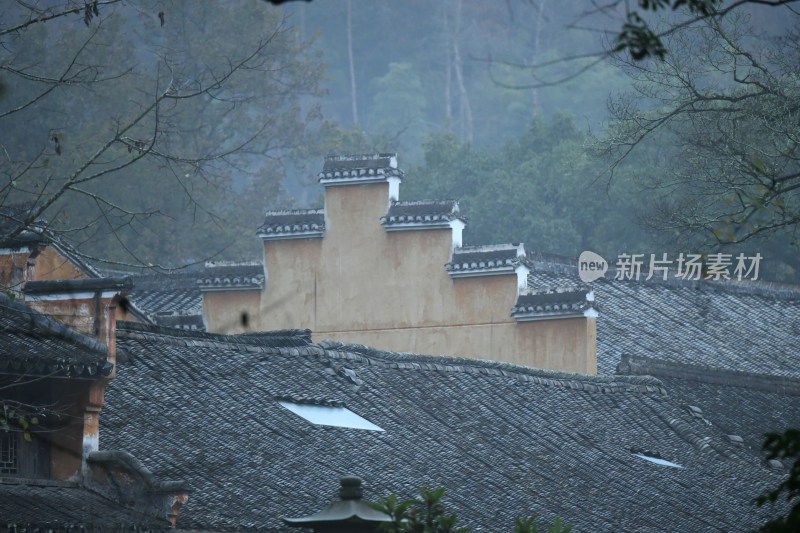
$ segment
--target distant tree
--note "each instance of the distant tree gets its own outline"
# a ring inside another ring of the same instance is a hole
[[[481,150],[450,136],[433,137],[426,143],[424,165],[413,168],[401,194],[407,198],[452,198],[460,200],[460,207],[469,220],[465,236],[466,244],[484,244],[502,242],[524,242],[529,250],[577,256],[582,250],[591,249],[603,254],[643,248],[650,237],[636,225],[637,196],[631,183],[621,178],[609,189],[604,181],[597,179],[597,162],[585,150],[586,137],[569,114],[557,113],[548,121],[541,117],[534,119],[523,134],[509,142],[498,152]]]
[[[760,507],[768,503],[773,504],[785,494],[785,498],[791,506],[789,512],[786,516],[775,519],[766,524],[759,530],[763,533],[792,533],[800,531],[800,429],[789,429],[782,433],[771,433],[767,435],[763,447],[767,454],[767,460],[779,460],[783,462],[791,461],[792,465],[787,478],[774,489],[758,497],[756,502]]]
[[[384,75],[373,79],[371,85],[374,93],[368,121],[364,126],[370,132],[392,140],[395,146],[401,145],[405,147],[405,152],[411,152],[419,146],[427,102],[421,81],[413,65],[407,62],[394,62],[389,64],[389,71]]]
[[[797,63],[800,58],[800,14],[786,9],[786,17],[796,22],[788,33],[777,39],[758,38],[744,14],[734,14],[721,21],[710,17],[702,26],[675,30],[663,42],[670,52],[663,61],[643,63],[619,55],[618,60],[633,79],[634,92],[614,99],[610,106],[614,119],[600,147],[609,160],[612,177],[620,162],[644,147],[671,151],[667,164],[645,171],[654,199],[647,210],[649,223],[688,241],[712,243],[719,246],[743,243],[755,237],[771,236],[798,244],[800,215],[800,142],[797,125],[800,121],[800,79],[797,75]]]
[[[748,4],[755,5],[779,6],[794,3],[798,0],[734,0],[726,2],[722,0],[638,0],[638,7],[631,8],[628,3],[621,0],[616,0],[603,6],[603,10],[611,10],[622,4],[625,8],[625,20],[614,41],[613,52],[627,51],[635,62],[651,57],[664,59],[668,51],[662,40],[673,33],[694,23],[705,20],[713,22]],[[669,10],[674,11],[683,10],[683,15],[666,29],[655,29],[646,21],[646,14]]]
[[[60,1],[30,3],[21,0],[5,5],[0,25],[0,73],[4,89],[0,102],[0,130],[14,133],[0,138],[0,206],[22,203],[32,206],[4,238],[12,238],[42,216],[48,219],[53,230],[79,243],[86,254],[143,266],[168,256],[175,261],[201,260],[211,247],[218,249],[235,244],[242,220],[222,218],[249,215],[248,234],[262,208],[280,194],[281,161],[305,140],[306,124],[317,116],[312,96],[317,93],[322,66],[306,57],[307,43],[302,42],[279,10],[264,4],[145,2],[134,4],[112,0],[89,2]]]

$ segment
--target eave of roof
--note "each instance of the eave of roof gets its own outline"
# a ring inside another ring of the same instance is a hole
[[[4,530],[38,532],[113,531],[123,533],[146,533],[164,531],[169,525],[166,519],[159,520],[128,508],[74,482],[36,479],[8,478],[0,478],[0,513]]]

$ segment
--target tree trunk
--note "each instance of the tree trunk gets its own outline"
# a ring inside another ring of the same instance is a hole
[[[452,43],[453,39],[448,18],[448,2],[442,2],[442,31],[444,46],[445,81],[444,92],[445,122],[446,132],[452,133],[453,112],[452,114]]]
[[[353,51],[352,30],[352,0],[347,0],[347,40],[350,80],[351,93],[352,119],[353,126],[358,126],[359,122],[358,114],[357,97]]]
[[[462,60],[460,50],[459,39],[461,20],[462,0],[458,0],[457,4],[454,33],[453,38],[454,62],[456,77],[459,89],[459,110],[461,138],[470,142],[473,140],[473,124],[471,107],[463,77]]]
[[[538,115],[539,111],[538,89],[536,86],[538,82],[534,66],[540,56],[539,51],[541,39],[540,39],[543,14],[544,8],[547,0],[541,0],[540,4],[537,7],[538,11],[536,21],[534,35],[534,48],[531,60],[531,73],[532,83],[531,94],[532,116],[534,118]]]

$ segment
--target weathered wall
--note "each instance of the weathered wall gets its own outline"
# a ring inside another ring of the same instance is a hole
[[[41,252],[35,256],[35,267],[30,280],[42,281],[47,280],[55,280],[82,279],[88,277],[71,262],[66,258],[60,254],[51,246],[43,247]]]
[[[105,343],[105,339],[100,339],[104,310],[109,301],[98,298],[65,298],[56,300],[39,300],[27,299],[26,304],[43,314],[47,315],[65,326],[78,332],[96,338]]]
[[[227,333],[243,333],[254,331],[254,324],[257,320],[261,298],[259,289],[254,290],[220,291],[208,291],[203,293],[203,317],[206,322],[215,326],[215,331],[223,331]]]
[[[0,287],[17,291],[21,290],[22,286],[27,281],[62,280],[87,278],[86,274],[81,271],[72,263],[49,245],[32,252],[24,251],[13,253],[5,253],[0,256]]]
[[[28,252],[16,253],[0,255],[0,286],[5,289],[10,289],[14,291],[19,291],[26,280],[25,277],[25,270],[28,256]]]
[[[316,341],[326,338],[365,344],[382,349],[502,360],[532,366],[596,374],[594,319],[578,318],[522,323],[518,323],[509,315],[518,295],[516,274],[451,279],[443,267],[451,258],[452,237],[450,228],[387,232],[379,222],[389,206],[387,182],[327,187],[325,191],[326,229],[324,238],[265,241],[264,255],[267,277],[255,328],[259,330],[294,328],[310,328]],[[216,302],[206,307],[215,318],[207,323],[211,331],[234,331],[225,327],[226,321]]]

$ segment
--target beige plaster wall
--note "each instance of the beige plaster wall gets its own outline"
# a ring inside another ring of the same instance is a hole
[[[61,255],[50,246],[45,246],[37,253],[21,252],[17,253],[0,255],[0,286],[17,291],[21,289],[24,282],[29,281],[80,279],[87,277],[84,273],[75,267],[68,259]]]
[[[214,329],[209,331],[230,333],[244,333],[257,330],[254,326],[260,314],[261,291],[257,290],[217,291],[208,291],[203,293],[203,317],[207,324],[214,324]],[[269,329],[279,329],[277,328],[265,328]]]
[[[531,366],[596,374],[593,319],[580,318],[524,323],[518,323],[509,315],[518,295],[516,274],[451,279],[444,267],[451,257],[452,237],[450,228],[411,231],[387,232],[379,222],[389,206],[387,183],[327,187],[325,191],[326,229],[324,238],[265,241],[264,255],[267,277],[254,329],[261,330],[296,328],[311,328],[315,341],[327,338],[364,344],[383,349],[500,360]],[[211,303],[212,293],[205,293],[208,330],[232,332],[225,324],[221,303]]]
[[[55,280],[82,279],[88,277],[65,257],[61,255],[51,247],[47,245],[35,258],[35,268],[31,280],[41,281],[46,280]]]

